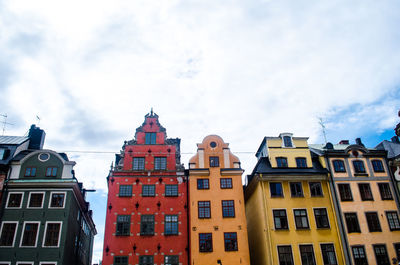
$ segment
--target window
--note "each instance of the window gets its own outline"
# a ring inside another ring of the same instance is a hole
[[[28,177],[34,177],[36,174],[36,168],[34,167],[27,167],[25,171],[25,175],[23,176]]]
[[[60,234],[61,228],[61,222],[47,222],[46,225],[45,232],[45,236],[43,244],[43,247],[57,247],[60,245],[59,244],[61,233]]]
[[[209,189],[209,179],[197,179],[197,189]]]
[[[308,219],[307,214],[307,213],[306,209],[296,209],[295,211],[294,209],[294,213],[296,228],[299,229],[308,229],[309,227]]]
[[[220,181],[220,185],[221,189],[231,189],[233,187],[232,182],[232,178],[221,178]]]
[[[153,265],[154,263],[154,259],[152,255],[141,255],[143,256],[139,256],[139,265]]]
[[[400,243],[395,243],[394,246],[396,257],[399,262],[400,260]]]
[[[37,237],[38,232],[39,228],[39,222],[25,222],[24,224],[21,242],[20,245],[22,247],[36,247]]]
[[[134,157],[133,160],[133,170],[144,170],[145,168],[145,158],[143,157]]]
[[[128,256],[116,256],[115,255],[113,264],[116,265],[128,265]]]
[[[42,208],[43,206],[43,204],[44,192],[31,192],[29,193],[28,208]]]
[[[141,217],[140,234],[143,235],[154,235],[154,215],[142,215]]]
[[[65,197],[66,193],[65,192],[61,193],[52,192],[50,198],[50,204],[49,208],[64,208]]]
[[[364,246],[353,246],[352,249],[353,256],[355,265],[368,265],[368,263],[366,255]]]
[[[327,228],[331,227],[329,225],[328,216],[326,208],[315,208],[314,210],[314,214],[317,228]]]
[[[155,132],[151,132],[149,133],[145,133],[145,143],[146,145],[151,144],[156,144],[156,134]]]
[[[293,147],[292,140],[290,136],[283,136],[283,139],[284,147]]]
[[[288,229],[288,224],[286,210],[273,210],[273,214],[274,218],[275,229],[280,230]]]
[[[383,200],[393,200],[393,199],[389,183],[378,183],[378,185],[382,201]]]
[[[224,234],[224,239],[225,247],[225,251],[238,251],[237,237],[237,233],[235,232],[227,232],[225,233]]]
[[[210,167],[219,167],[219,157],[217,156],[211,156],[210,155],[209,160]]]
[[[165,230],[164,234],[167,235],[177,235],[178,233],[178,216],[176,215],[165,215]]]
[[[168,255],[170,256],[165,256],[164,263],[164,265],[179,265],[179,256],[175,255]]]
[[[297,168],[307,168],[307,163],[306,158],[298,157],[297,159],[296,157],[296,162]]]
[[[119,188],[119,197],[131,197],[132,195],[132,185],[120,185]]]
[[[357,232],[361,232],[360,229],[358,220],[357,215],[356,213],[345,213],[344,215],[345,217],[348,233]]]
[[[335,173],[336,172],[346,172],[345,165],[343,160],[333,160],[333,165]]]
[[[323,260],[323,264],[326,265],[337,265],[336,255],[335,252],[334,245],[332,244],[321,244],[321,249]]]
[[[375,245],[373,246],[376,259],[377,263],[377,265],[389,265],[391,264],[389,260],[388,254],[385,245]]]
[[[154,197],[155,195],[155,185],[143,185],[142,188],[142,196],[145,197]]]
[[[351,191],[350,184],[338,184],[339,191],[341,199],[341,201],[351,201],[353,200]]]
[[[391,231],[396,230],[400,230],[400,223],[398,215],[396,211],[389,211],[391,212],[386,212],[387,219],[388,221],[389,227]]]
[[[22,207],[23,193],[18,193],[10,192],[8,196],[7,204],[7,208],[20,208]]]
[[[271,184],[270,182],[270,189],[271,197],[283,197],[283,194],[282,183],[276,183],[272,182]]]
[[[223,217],[235,217],[235,211],[234,204],[234,200],[222,200],[222,213]]]
[[[210,201],[199,201],[198,204],[198,218],[211,218],[210,203]]]
[[[381,160],[372,160],[372,164],[374,172],[384,172],[384,169],[383,164]]]
[[[304,197],[302,187],[302,183],[300,182],[291,182],[290,184],[291,196],[294,197]]]
[[[6,149],[2,148],[0,148],[0,160],[3,160],[5,157]]]
[[[130,234],[130,215],[119,215],[117,216],[116,231],[116,235],[121,236],[131,235]]]
[[[309,186],[311,195],[311,197],[319,197],[323,196],[322,187],[321,183],[319,182],[309,182]]]
[[[360,192],[361,198],[364,201],[369,200],[373,200],[373,196],[371,191],[370,186],[368,183],[362,183],[358,184]]]
[[[57,175],[57,167],[48,167],[46,170],[46,177],[56,177]]]
[[[376,212],[369,212],[364,214],[366,214],[367,223],[368,223],[369,232],[378,232],[382,231],[381,228],[378,216]]]
[[[0,246],[3,247],[13,247],[14,245],[15,237],[18,223],[16,222],[3,222],[1,226],[0,233]]]
[[[313,247],[312,245],[301,245],[299,246],[300,250],[302,265],[316,265],[316,264]]]
[[[176,184],[169,184],[165,185],[165,196],[170,197],[174,197],[178,196],[178,185]]]
[[[279,265],[292,265],[294,264],[293,259],[291,246],[278,246],[278,247]]]
[[[353,163],[354,169],[356,174],[357,173],[365,173],[366,171],[365,172],[364,162],[360,160],[354,160]]]
[[[154,160],[154,169],[157,170],[166,170],[167,168],[167,158],[165,157],[155,157]]]
[[[212,240],[212,233],[199,233],[199,251],[202,252],[211,252],[213,251]]]
[[[276,158],[277,166],[278,167],[282,168],[286,168],[288,167],[287,158],[285,157],[278,157]]]

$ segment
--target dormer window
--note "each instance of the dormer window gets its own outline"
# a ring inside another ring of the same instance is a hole
[[[23,176],[28,177],[34,177],[36,174],[36,168],[34,167],[27,167],[25,171],[25,175]]]
[[[0,148],[0,160],[3,160],[5,156],[5,149]]]
[[[152,132],[153,133],[146,133],[145,136],[145,144],[156,144],[156,133]]]
[[[285,157],[278,157],[276,158],[277,166],[278,167],[283,168],[287,168],[288,166],[287,158]]]
[[[290,136],[284,136],[283,139],[284,147],[293,147],[292,140]]]

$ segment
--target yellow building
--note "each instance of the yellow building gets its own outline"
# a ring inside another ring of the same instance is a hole
[[[336,145],[329,143],[325,145],[311,145],[311,148],[322,155],[332,174],[332,182],[336,190],[336,197],[345,236],[347,248],[352,255],[352,264],[375,264],[380,265],[397,264],[395,260],[400,261],[400,227],[398,202],[396,203],[397,198],[386,160],[386,152],[382,150],[366,149],[359,138],[355,144],[350,145],[348,141],[342,141]]]
[[[231,153],[227,143],[225,143],[221,137],[215,135],[211,135],[204,138],[203,142],[197,145],[198,147],[196,155],[191,158],[189,164],[189,187],[190,231],[190,241],[191,265],[214,265],[218,264],[231,265],[238,264],[250,265],[248,243],[247,229],[244,205],[244,200],[242,182],[241,178],[243,171],[240,166],[239,159]]]
[[[322,264],[326,265],[347,264],[343,249],[337,221],[328,180],[328,171],[320,164],[318,156],[312,154],[308,147],[307,138],[299,137],[294,137],[289,133],[284,133],[276,137],[265,137],[256,154],[258,161],[252,173],[248,179],[248,184],[245,189],[246,211],[251,259],[251,265],[289,265],[296,264],[309,265]]]

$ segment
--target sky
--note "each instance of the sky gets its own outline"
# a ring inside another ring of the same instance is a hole
[[[352,143],[359,136],[368,147],[375,147],[381,140],[392,138],[400,103],[400,1],[353,0],[312,1],[306,0],[227,0],[223,1],[197,0],[120,0],[50,1],[1,0],[0,5],[0,114],[7,115],[5,135],[24,135],[32,124],[36,124],[46,131],[45,148],[67,153],[70,159],[76,161],[75,172],[86,188],[92,188],[98,191],[88,195],[98,232],[95,241],[93,261],[101,260],[107,192],[106,178],[115,154],[120,151],[124,141],[133,139],[135,131],[152,107],[159,116],[160,122],[167,130],[168,137],[181,138],[182,161],[187,166],[188,160],[196,151],[196,144],[209,134],[219,134],[240,159],[246,175],[251,173],[256,161],[254,154],[264,136],[277,136],[282,132],[291,132],[296,136],[308,136],[310,143],[324,143],[324,138],[319,120],[323,121],[328,142],[336,143],[342,139],[349,139]]]

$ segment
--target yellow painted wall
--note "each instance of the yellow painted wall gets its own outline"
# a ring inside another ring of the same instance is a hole
[[[204,151],[204,167],[209,169],[209,176],[201,176],[189,173],[190,217],[191,265],[213,265],[217,264],[217,260],[221,260],[223,264],[237,264],[250,265],[248,242],[247,227],[245,212],[243,191],[241,178],[242,172],[221,176],[220,168],[234,168],[234,163],[239,162],[238,158],[229,152],[229,165],[225,165],[224,150],[229,146],[218,136],[212,135],[205,138],[201,144],[198,144],[198,148]],[[199,251],[199,233],[213,233],[213,251],[205,253]],[[238,251],[225,251],[224,242],[224,232],[236,232],[238,241]],[[197,201],[210,201],[211,205],[211,219],[199,219]],[[235,214],[235,218],[222,218],[222,200],[234,200]],[[197,178],[209,178],[210,189],[206,190],[197,190]],[[233,189],[220,189],[220,178],[232,178],[233,185]],[[209,168],[209,155],[219,157],[220,167],[215,167]],[[199,152],[189,161],[192,165],[192,169],[199,168]],[[214,148],[209,147],[211,142],[215,142],[218,146]]]
[[[307,146],[307,142],[304,140],[296,140],[296,138],[293,138],[293,143],[295,147],[294,148],[290,147],[282,147],[282,139],[279,138],[275,139],[267,139],[268,156],[272,167],[277,167],[276,157],[287,157],[288,163],[288,167],[297,167],[296,161],[296,157],[305,157],[307,161],[307,167],[312,167],[312,162],[310,152]]]

